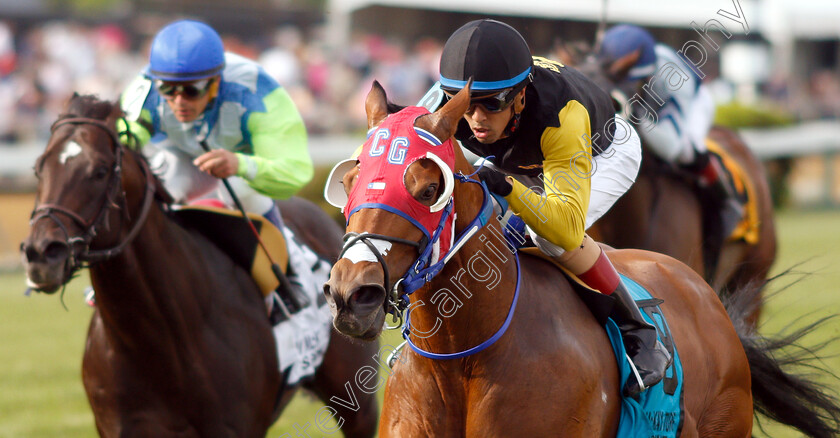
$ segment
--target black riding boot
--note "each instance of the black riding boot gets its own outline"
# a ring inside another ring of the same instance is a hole
[[[625,348],[630,359],[638,372],[638,377],[632,372],[623,390],[624,396],[633,397],[662,380],[666,369],[671,363],[672,358],[665,347],[658,341],[655,327],[646,321],[622,281],[611,296],[615,298],[615,305],[611,316],[618,326],[623,336]],[[639,377],[642,382],[640,386]]]
[[[274,271],[274,265],[272,268],[280,283],[276,293],[276,299],[281,302],[275,301],[270,313],[269,318],[272,324],[275,325],[287,319],[292,315],[308,305],[309,301],[299,281],[295,281],[297,277],[292,269],[291,263],[288,263],[285,275],[278,269]],[[274,206],[262,215],[277,228],[282,234],[284,224],[281,213],[277,205],[275,203]],[[287,242],[287,245],[292,245],[294,242]]]
[[[716,156],[707,152],[698,155],[695,163],[691,168],[699,177],[700,184],[711,194],[720,209],[721,233],[724,239],[729,236],[744,216],[744,207],[737,197],[732,183],[724,170],[723,165]]]

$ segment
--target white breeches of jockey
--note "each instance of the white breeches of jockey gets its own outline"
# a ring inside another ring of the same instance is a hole
[[[640,130],[646,147],[650,148],[655,154],[667,162],[687,165],[692,163],[698,153],[702,153],[706,151],[705,139],[712,125],[715,107],[711,94],[705,86],[700,85],[692,100],[683,109],[672,100],[667,101],[658,113],[658,120],[656,124],[649,123],[643,124]]]
[[[235,204],[226,189],[219,179],[200,171],[193,163],[194,158],[165,140],[144,149],[153,171],[163,182],[166,189],[178,204],[185,204],[200,199],[217,199],[231,206]],[[233,190],[247,212],[264,215],[274,207],[274,201],[269,197],[259,193],[249,186],[245,180],[239,177],[231,177],[227,179]]]
[[[594,172],[591,178],[591,190],[589,206],[586,214],[585,229],[589,228],[592,224],[606,213],[614,204],[632,185],[635,181],[641,165],[642,154],[641,149],[641,140],[637,132],[628,122],[616,115],[616,128],[612,144],[604,152],[593,158],[594,166]],[[555,257],[561,256],[566,250],[552,243],[536,234],[530,227],[525,227],[534,243],[543,253]],[[532,185],[542,184],[538,179],[534,177]]]

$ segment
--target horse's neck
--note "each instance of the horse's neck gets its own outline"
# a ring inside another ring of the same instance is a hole
[[[167,218],[161,210],[153,207],[136,237],[119,255],[90,267],[91,278],[96,294],[97,307],[107,330],[113,331],[119,338],[136,340],[143,336],[158,340],[167,336],[178,338],[177,332],[191,329],[183,324],[187,321],[200,321],[195,317],[207,303],[202,301],[202,296],[211,281],[207,269],[202,269],[204,265],[192,262],[203,254],[190,252],[198,248],[181,228]]]
[[[470,348],[490,338],[503,324],[513,299],[517,280],[516,256],[508,247],[502,234],[500,224],[494,217],[489,223],[464,244],[448,263],[445,269],[425,287],[417,291],[412,297],[411,323],[413,336],[411,340],[435,353],[452,353]],[[459,183],[455,193],[457,218],[456,229],[461,233],[480,211],[484,193],[476,183]],[[422,338],[433,331],[434,335]]]

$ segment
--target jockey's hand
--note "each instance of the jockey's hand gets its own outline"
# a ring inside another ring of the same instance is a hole
[[[480,178],[486,185],[490,191],[502,196],[506,196],[511,193],[513,186],[507,179],[505,174],[495,169],[485,166],[477,172]]]
[[[226,178],[236,175],[239,164],[238,158],[233,152],[222,149],[214,149],[196,158],[192,163],[202,171],[218,178]]]

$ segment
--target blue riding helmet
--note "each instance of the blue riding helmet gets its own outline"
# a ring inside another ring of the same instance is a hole
[[[640,55],[636,63],[629,71],[626,79],[632,81],[641,80],[653,75],[656,69],[656,55],[654,49],[656,42],[652,35],[640,27],[632,25],[624,24],[611,27],[604,35],[598,55],[598,59],[602,64],[608,66],[621,58],[640,50]]]
[[[225,63],[223,43],[217,32],[206,24],[197,21],[187,20],[181,20],[172,23],[163,28],[155,37],[151,46],[150,63],[146,73],[149,78],[166,81],[192,81],[211,77],[217,75],[224,67]]]

